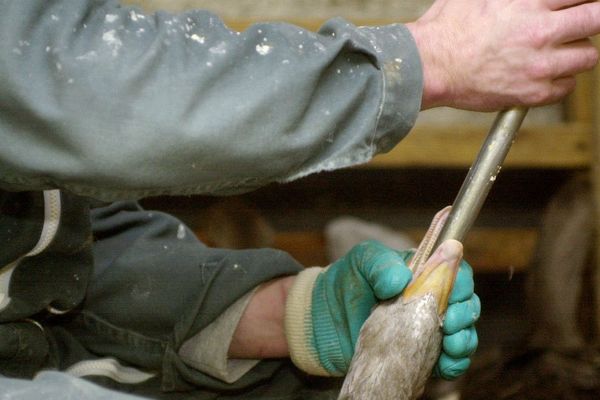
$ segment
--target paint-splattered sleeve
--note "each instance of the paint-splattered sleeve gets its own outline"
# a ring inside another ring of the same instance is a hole
[[[230,31],[215,14],[197,10],[179,14],[157,13],[149,15],[112,1],[72,0],[0,0],[0,187],[6,189],[38,189],[56,187],[102,199],[133,198],[162,194],[243,192],[272,182],[288,181],[315,172],[349,166],[368,161],[374,154],[391,149],[411,128],[421,105],[422,73],[417,50],[408,30],[401,24],[378,27],[356,27],[341,19],[332,19],[316,33],[283,23],[257,24],[242,32]]]

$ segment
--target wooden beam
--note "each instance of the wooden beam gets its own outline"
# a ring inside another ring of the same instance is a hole
[[[509,274],[526,270],[529,266],[534,252],[538,236],[537,228],[473,228],[464,243],[464,251],[465,257],[473,267],[476,272],[505,272]],[[277,232],[274,247],[281,249],[289,253],[305,266],[326,266],[329,262],[327,256],[325,238],[321,232],[301,231],[294,232]],[[415,242],[419,242],[426,230],[422,229],[412,229],[406,232]]]
[[[366,167],[467,167],[472,164],[488,132],[488,128],[460,124],[449,127],[445,126],[418,126],[389,153],[378,155]],[[522,128],[504,163],[504,167],[563,168],[580,168],[589,166],[591,158],[591,133],[592,127],[590,123],[573,122],[562,124]]]
[[[593,149],[592,153],[593,155],[591,167],[591,175],[592,189],[595,211],[595,226],[596,238],[595,249],[596,261],[595,270],[592,277],[593,281],[595,304],[596,342],[600,342],[600,255],[600,165],[600,85],[597,83],[600,78],[600,69],[596,67],[593,73],[593,98],[592,102],[593,108],[592,118],[593,122],[592,137]],[[596,47],[600,47],[600,40],[597,36],[594,41]]]
[[[328,19],[285,18],[274,21],[270,21],[266,19],[229,19],[225,18],[224,21],[229,28],[236,31],[243,31],[247,29],[251,26],[258,23],[281,22],[292,24],[314,32],[318,31],[327,20]],[[348,21],[357,26],[381,26],[400,22],[398,20],[386,19],[349,19]]]
[[[572,94],[568,96],[565,102],[565,112],[567,120],[591,123],[593,121],[594,109],[594,80],[595,78],[594,71],[587,72],[577,75],[577,85],[576,89]]]

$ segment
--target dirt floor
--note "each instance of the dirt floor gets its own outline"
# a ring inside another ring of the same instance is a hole
[[[459,382],[463,400],[600,400],[600,348],[591,345],[579,350],[567,351],[555,351],[547,349],[536,349],[527,345],[527,333],[531,327],[526,310],[522,303],[526,274],[520,274],[513,277],[510,281],[497,275],[477,276],[478,291],[484,308],[478,330],[481,342],[468,374]]]

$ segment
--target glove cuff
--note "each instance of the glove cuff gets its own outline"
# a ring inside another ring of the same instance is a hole
[[[312,316],[312,295],[315,284],[319,275],[325,269],[318,267],[312,267],[301,271],[297,276],[290,290],[286,301],[285,324],[286,337],[292,362],[299,368],[310,375],[331,376],[321,365],[317,351],[314,342]]]

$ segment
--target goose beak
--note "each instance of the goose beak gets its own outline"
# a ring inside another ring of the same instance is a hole
[[[463,251],[463,247],[461,243],[455,240],[447,240],[441,244],[438,248],[425,263],[422,268],[418,268],[411,282],[402,294],[402,298],[407,301],[429,294],[433,295],[438,305],[438,315],[441,317],[445,314],[450,296],[462,257]]]

